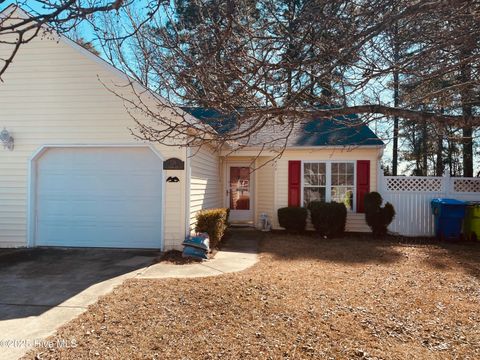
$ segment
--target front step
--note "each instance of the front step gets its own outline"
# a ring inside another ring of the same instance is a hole
[[[371,232],[371,230],[365,220],[365,214],[361,213],[354,213],[348,212],[347,214],[347,218],[345,231],[348,232],[354,232],[367,233]]]
[[[357,213],[347,212],[347,217],[345,231],[347,232],[370,233],[371,231],[365,220],[365,214],[361,213]],[[311,222],[310,216],[308,216],[307,221],[307,225],[306,230],[315,230]]]

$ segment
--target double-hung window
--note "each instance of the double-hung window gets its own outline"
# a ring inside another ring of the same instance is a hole
[[[354,162],[337,162],[305,161],[302,168],[303,186],[303,205],[306,206],[312,201],[318,200],[328,202],[334,201],[340,203],[344,203],[349,211],[355,210],[355,169]]]
[[[326,163],[322,162],[313,162],[309,163],[303,163],[303,183],[304,187],[303,192],[304,205],[308,205],[310,202],[315,200],[326,201],[327,179]]]

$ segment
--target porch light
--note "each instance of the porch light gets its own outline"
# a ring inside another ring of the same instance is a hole
[[[10,134],[6,128],[4,128],[3,131],[0,132],[0,140],[4,147],[4,149],[9,149],[7,150],[13,151],[14,147],[14,139]]]

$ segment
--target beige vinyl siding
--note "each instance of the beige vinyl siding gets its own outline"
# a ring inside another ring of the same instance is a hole
[[[132,137],[129,129],[136,126],[126,111],[124,102],[105,88],[106,86],[129,97],[129,87],[121,89],[116,86],[126,84],[125,78],[113,71],[82,49],[73,47],[62,41],[50,38],[37,38],[22,47],[0,84],[0,128],[6,127],[15,139],[15,148],[13,152],[0,150],[0,247],[27,246],[27,202],[29,161],[35,152],[45,145],[60,144],[64,145],[95,144],[99,145],[114,144],[141,144]],[[178,171],[167,171],[165,177],[172,175],[179,177],[180,183],[165,183],[164,241],[165,249],[178,248],[185,234],[185,173]],[[186,150],[176,147],[156,145],[156,148],[164,158],[175,157],[186,160]],[[147,97],[147,102],[158,104],[156,100]],[[6,53],[0,44],[0,54]]]
[[[222,201],[221,182],[220,159],[217,153],[210,147],[206,145],[201,147],[199,150],[192,149],[192,155],[189,160],[191,168],[190,181],[190,231],[194,231],[196,220],[196,215],[199,210],[220,207],[222,206]]]
[[[350,232],[371,232],[371,230],[367,224],[365,220],[365,214],[363,213],[356,213],[348,212],[347,215],[347,220],[346,224],[345,231]]]
[[[256,178],[255,209],[255,214],[256,218],[254,220],[255,225],[258,226],[259,218],[260,214],[266,213],[271,221],[276,218],[276,213],[274,208],[275,198],[275,169],[276,165],[272,157],[259,157],[256,162],[256,169],[254,173]]]
[[[288,160],[328,161],[357,160],[370,160],[370,191],[377,190],[377,173],[379,156],[381,149],[375,148],[353,148],[351,149],[310,149],[306,150],[298,149],[292,149],[286,150],[281,158],[276,161],[276,166],[274,207],[273,228],[280,228],[276,214],[278,208],[284,207],[288,206]],[[347,218],[347,229],[350,231],[367,231],[368,229],[362,220],[364,214],[349,214]]]

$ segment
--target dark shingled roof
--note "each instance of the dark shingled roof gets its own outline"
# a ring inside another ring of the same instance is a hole
[[[312,146],[379,146],[384,145],[383,141],[377,137],[375,133],[363,122],[354,114],[349,115],[339,116],[332,119],[328,118],[321,118],[309,120],[301,120],[296,123],[293,130],[290,134],[290,124],[282,125],[273,125],[265,127],[248,140],[248,146],[261,146],[265,144],[272,146],[279,145],[285,145],[285,140],[280,139],[288,135],[287,146],[307,147]],[[201,121],[211,126],[220,134],[225,134],[236,128],[235,116],[224,116],[219,110],[197,107],[185,107],[183,109]]]
[[[226,116],[219,111],[215,109],[198,107],[182,107],[182,109],[201,121],[206,124],[210,126],[217,131],[220,135],[227,133],[235,128],[236,123],[235,116],[231,115],[230,116]]]

